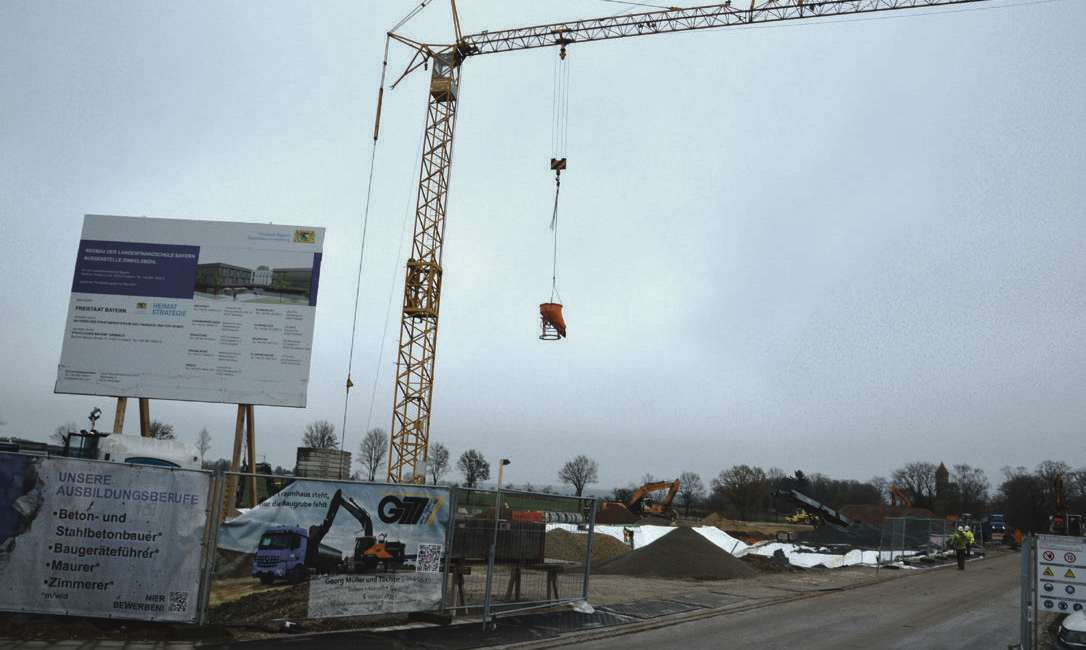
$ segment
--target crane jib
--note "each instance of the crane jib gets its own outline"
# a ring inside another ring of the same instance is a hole
[[[738,0],[731,2],[492,31],[458,36],[456,44],[428,45],[390,32],[389,37],[414,49],[416,55],[393,87],[411,72],[432,62],[433,66],[419,179],[412,252],[407,264],[388,463],[388,481],[424,483],[428,449],[442,275],[441,264],[461,65],[470,56],[640,36],[766,23],[979,3],[993,0]]]

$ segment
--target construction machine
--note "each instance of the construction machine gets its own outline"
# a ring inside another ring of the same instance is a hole
[[[597,523],[614,524],[636,523],[645,518],[672,521],[677,517],[671,505],[681,486],[681,482],[677,480],[671,482],[661,481],[646,483],[635,489],[625,501],[602,501],[597,514]],[[668,489],[666,496],[658,502],[652,498],[653,493]]]
[[[387,541],[385,535],[374,536],[371,516],[353,499],[343,497],[342,490],[337,490],[331,499],[328,510],[322,523],[305,529],[299,526],[274,526],[266,529],[261,538],[252,566],[251,575],[267,585],[279,578],[298,583],[312,573],[339,573],[346,572],[361,573],[376,570],[382,564],[386,572],[402,567],[406,558],[405,543],[397,541]],[[345,559],[341,550],[322,544],[323,540],[330,530],[341,506],[362,524],[362,534],[356,538],[353,553]]]
[[[798,507],[803,512],[808,515],[806,523],[814,525],[824,522],[847,528],[854,524],[853,520],[834,509],[794,489],[782,489],[775,492],[773,497],[786,500]]]
[[[463,67],[468,60],[539,48],[557,48],[560,62],[566,59],[570,50],[595,42],[712,29],[737,29],[784,22],[796,23],[913,9],[962,6],[985,0],[755,0],[736,2],[729,1],[685,8],[641,3],[653,10],[546,24],[463,33],[454,1],[451,2],[454,38],[444,43],[424,43],[398,32],[427,3],[422,3],[387,34],[373,135],[373,153],[379,136],[389,45],[394,40],[413,51],[411,61],[392,85],[393,89],[416,70],[429,70],[426,119],[419,171],[413,235],[404,281],[399,347],[397,356],[387,480],[391,482],[423,482],[426,473],[434,391],[438,325],[445,269],[443,259],[455,133]],[[553,340],[565,335],[565,322],[559,316],[560,302],[552,300],[542,305],[543,338]],[[551,169],[557,172],[567,167],[566,158],[552,158]],[[635,76],[639,67],[629,66]],[[352,385],[348,370],[347,387]]]

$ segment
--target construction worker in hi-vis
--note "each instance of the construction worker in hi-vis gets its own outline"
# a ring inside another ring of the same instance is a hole
[[[973,533],[967,526],[959,526],[950,537],[949,544],[954,549],[959,570],[964,570],[966,558],[968,552],[975,540]]]

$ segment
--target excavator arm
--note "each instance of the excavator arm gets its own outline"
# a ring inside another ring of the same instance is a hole
[[[320,545],[332,526],[340,508],[344,508],[362,524],[366,536],[372,536],[372,521],[367,512],[359,505],[351,499],[343,497],[342,490],[337,490],[330,501],[328,510],[322,524],[309,527],[309,546],[306,554],[315,558]]]

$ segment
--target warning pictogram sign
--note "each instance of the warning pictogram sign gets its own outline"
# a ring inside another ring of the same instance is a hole
[[[1037,580],[1035,590],[1037,607],[1042,610],[1057,612],[1082,611],[1086,606],[1086,538],[1066,536],[1046,535],[1038,535],[1036,543],[1036,562],[1033,574]]]

